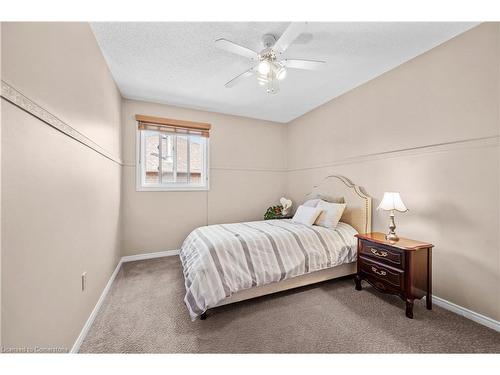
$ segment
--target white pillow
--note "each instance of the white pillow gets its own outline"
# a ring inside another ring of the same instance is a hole
[[[293,222],[301,223],[307,225],[312,226],[322,211],[322,209],[317,207],[307,207],[303,205],[299,206],[294,215],[292,219]]]
[[[345,203],[329,203],[321,200],[316,208],[323,210],[317,218],[314,224],[320,226],[328,228],[335,228],[340,220],[345,209],[346,205]]]

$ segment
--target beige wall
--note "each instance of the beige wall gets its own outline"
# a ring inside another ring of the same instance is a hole
[[[53,128],[7,101],[2,99],[2,324],[2,342],[5,347],[61,347],[70,349],[95,305],[120,256],[120,165]],[[2,23],[2,79],[10,85],[119,159],[120,155],[120,113],[121,99],[88,23]],[[81,292],[81,274],[87,271],[87,290]]]
[[[216,223],[256,220],[261,219],[267,207],[277,202],[285,190],[285,156],[286,125],[240,117],[130,100],[123,100],[122,112],[124,164],[123,177],[123,254],[128,255],[140,253],[179,249],[188,233],[198,226]],[[210,192],[136,192],[135,177],[135,155],[136,127],[135,114],[142,114],[196,121],[208,122],[212,124],[210,140]]]
[[[287,150],[288,159],[287,190],[296,202],[315,184],[328,174],[342,174],[364,187],[374,198],[374,208],[378,205],[384,191],[399,191],[411,211],[397,215],[398,234],[402,235],[435,243],[433,271],[435,295],[495,319],[500,319],[499,292],[500,285],[499,208],[499,49],[500,37],[498,24],[483,24],[300,117],[289,124]],[[374,211],[374,230],[385,231],[387,227],[387,213]]]

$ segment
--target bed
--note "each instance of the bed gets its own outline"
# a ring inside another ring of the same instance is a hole
[[[356,272],[356,258],[357,242],[354,235],[358,233],[367,233],[371,231],[371,198],[345,177],[334,175],[327,177],[307,195],[303,199],[321,196],[344,200],[346,208],[338,225],[333,229],[296,223],[291,220],[272,220],[212,225],[197,228],[188,235],[180,251],[180,258],[182,263],[186,289],[185,302],[192,320],[198,318],[205,319],[207,310],[216,307],[285,290],[353,274]]]

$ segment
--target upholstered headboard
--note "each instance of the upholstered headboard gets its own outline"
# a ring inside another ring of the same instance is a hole
[[[350,180],[345,177],[337,175],[330,175],[323,180],[319,185],[315,186],[311,192],[304,197],[308,199],[319,196],[338,198],[343,198],[346,204],[346,208],[342,216],[341,221],[349,224],[353,227],[360,233],[367,233],[371,232],[371,198],[358,186],[353,184]]]

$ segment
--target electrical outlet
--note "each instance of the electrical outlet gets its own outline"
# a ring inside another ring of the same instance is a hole
[[[81,284],[82,292],[85,291],[86,287],[87,277],[87,272],[83,272],[85,273],[82,273],[81,278]]]

